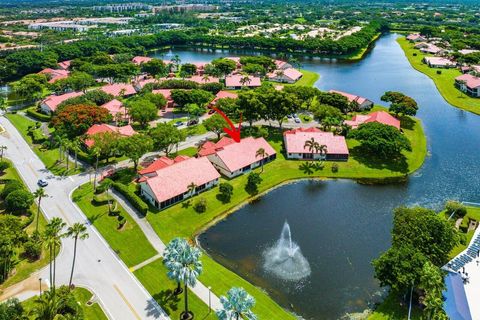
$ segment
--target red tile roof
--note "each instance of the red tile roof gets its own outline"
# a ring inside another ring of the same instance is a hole
[[[121,93],[123,89],[124,91],[123,95],[126,96],[136,94],[136,91],[133,85],[124,83],[120,83],[116,84],[109,84],[102,87],[101,86],[101,90],[116,97],[120,96],[120,92]]]
[[[274,60],[274,62],[276,66],[277,69],[281,69],[287,65],[288,63],[284,61],[280,60]]]
[[[71,98],[77,97],[83,95],[83,92],[72,92],[61,95],[51,95],[46,98],[42,103],[48,106],[49,109],[53,112],[57,109],[58,105],[67,100]]]
[[[452,66],[456,63],[446,58],[440,57],[425,57],[424,59],[426,63],[435,66]]]
[[[215,98],[214,99],[211,103],[214,106],[219,99],[229,98],[234,99],[238,98],[238,94],[222,90],[217,93]]]
[[[243,139],[238,144],[229,138],[222,138],[215,146],[215,154],[226,166],[231,173],[252,164],[260,160],[256,155],[256,152],[262,147],[269,156],[276,154],[276,152],[268,143],[264,138],[258,138],[248,137]]]
[[[206,141],[202,146],[198,153],[199,156],[205,156],[209,155],[214,154],[219,150],[223,149],[222,148],[235,142],[234,140],[228,137],[223,137],[216,143],[215,143],[211,141]]]
[[[49,83],[53,83],[58,80],[67,78],[68,77],[70,72],[66,70],[60,69],[55,69],[47,68],[40,71],[39,74],[44,74],[48,76],[49,78]]]
[[[143,56],[135,56],[132,60],[133,63],[139,65],[143,63],[144,63],[148,62],[152,60],[152,58]]]
[[[152,93],[155,94],[160,94],[164,96],[166,100],[172,100],[171,93],[171,89],[160,89],[156,90],[152,90]]]
[[[121,114],[125,116],[126,116],[126,111],[124,107],[122,102],[116,99],[114,99],[110,101],[101,106],[101,107],[106,108],[113,117],[120,113]]]
[[[360,105],[367,101],[368,101],[368,99],[360,96],[344,92],[337,90],[329,90],[329,93],[336,93],[341,95],[347,98],[349,102],[357,101],[356,102]]]
[[[345,137],[335,135],[331,132],[324,132],[316,128],[312,127],[310,128],[300,128],[287,131],[284,132],[284,139],[287,153],[308,153],[312,152],[305,147],[305,141],[310,140],[312,137],[318,143],[327,147],[327,154],[349,154],[348,148],[346,142]]]
[[[124,136],[131,136],[137,133],[136,132],[130,125],[127,125],[122,127],[118,127],[106,124],[95,124],[87,130],[86,134],[87,136],[91,136],[107,132],[116,132],[121,135]],[[94,140],[92,139],[87,139],[84,144],[88,147],[92,147],[94,144]]]
[[[378,111],[372,113],[368,115],[355,115],[351,120],[347,120],[343,122],[348,125],[350,125],[353,129],[357,128],[360,124],[364,123],[373,122],[378,122],[386,125],[390,125],[400,130],[400,121],[391,115],[387,112],[383,111]]]
[[[195,82],[200,84],[213,83],[217,83],[219,82],[219,78],[208,76],[208,79],[204,78],[204,76],[195,75],[191,77],[186,79],[187,80]]]
[[[71,64],[71,60],[65,60],[67,61],[63,61],[56,64],[61,68],[65,70],[69,69]]]
[[[236,74],[234,75],[230,75],[225,78],[225,85],[227,88],[232,87],[244,87],[242,86],[249,87],[257,87],[261,86],[261,79],[258,77],[252,76],[248,76],[249,80],[251,81],[244,84],[241,83],[241,79],[245,77],[244,75],[240,74]]]
[[[188,191],[188,186],[192,183],[199,186],[218,179],[220,175],[207,158],[189,158],[160,169],[156,171],[156,176],[148,178],[145,182],[150,188],[154,194],[157,201],[162,202],[184,193]]]
[[[157,159],[148,166],[145,168],[139,171],[139,174],[144,175],[153,173],[159,170],[175,163],[175,160],[169,158],[164,156],[161,157]]]
[[[458,82],[459,81],[464,81],[467,87],[471,88],[472,89],[479,87],[480,87],[480,77],[476,77],[470,74],[464,74],[462,75],[457,77],[454,79]]]

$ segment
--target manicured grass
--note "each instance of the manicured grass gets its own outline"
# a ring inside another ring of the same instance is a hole
[[[413,47],[415,46],[403,37],[397,39],[398,44],[399,43],[411,65],[417,70],[429,76],[434,82],[438,90],[447,102],[456,107],[472,112],[476,114],[480,114],[480,98],[473,98],[465,94],[456,88],[454,84],[457,76],[461,75],[461,72],[457,68],[445,69],[441,69],[431,68],[421,61],[426,55]],[[437,74],[437,70],[441,70],[441,74]],[[412,55],[416,52],[416,56]]]
[[[117,253],[127,266],[131,267],[136,265],[157,254],[155,250],[151,245],[137,224],[123,208],[117,204],[120,211],[120,215],[126,218],[126,224],[122,229],[118,230],[118,222],[117,217],[108,216],[108,204],[101,205],[92,203],[93,195],[93,184],[87,183],[75,190],[72,196],[73,201],[77,203],[80,208],[109,244],[112,249]]]
[[[177,151],[179,152],[172,154],[175,155],[184,155],[192,157],[196,155],[198,151],[198,149],[194,147],[190,147]]]
[[[40,269],[48,264],[48,255],[45,249],[43,247],[40,259],[33,261],[31,261],[23,255],[23,250],[17,250],[16,257],[16,264],[14,268],[14,273],[4,282],[0,285],[0,289],[3,289],[22,281],[28,278],[31,274]],[[4,174],[0,178],[3,180],[12,179],[22,181],[22,180],[17,171],[9,160],[3,159],[11,164],[10,168],[6,169]],[[30,235],[35,231],[36,224],[35,215],[30,223],[24,230]],[[46,225],[46,220],[42,213],[39,218],[39,232],[43,232]],[[33,214],[36,215],[37,211],[37,207],[34,203],[29,211]],[[3,208],[3,203],[0,202],[0,214],[5,214]],[[0,192],[4,189],[2,184],[0,187]]]
[[[17,129],[35,153],[42,161],[47,169],[49,169],[53,174],[58,175],[71,175],[79,173],[81,169],[73,170],[73,163],[70,163],[68,172],[66,169],[65,163],[57,163],[59,158],[59,152],[58,148],[52,149],[46,149],[39,145],[33,143],[32,138],[28,134],[28,127],[35,125],[35,121],[32,120],[22,115],[18,114],[12,114],[10,113],[5,115]]]
[[[399,299],[393,295],[391,293],[375,310],[368,318],[368,320],[404,320],[408,319],[408,304],[401,305]],[[422,319],[422,313],[420,309],[413,307],[411,317],[412,320],[418,320]]]
[[[94,303],[89,306],[85,304],[92,298],[92,294],[88,289],[77,287],[73,290],[73,294],[83,311],[84,317],[85,320],[107,320],[107,317],[98,303]],[[34,309],[36,305],[35,300],[39,297],[35,296],[22,302],[22,305],[27,314]],[[28,319],[34,319],[34,316],[29,316]]]
[[[167,278],[167,271],[163,264],[161,259],[159,259],[139,269],[134,272],[135,275],[159,304],[172,319],[179,319],[181,313],[184,309],[184,294],[176,296],[172,293],[176,287],[176,283]],[[206,304],[191,291],[189,290],[188,298],[189,308],[194,314],[196,319],[217,319],[214,313],[214,309],[209,315],[208,305]]]
[[[330,177],[359,179],[370,178],[374,179],[403,178],[420,167],[426,155],[426,141],[421,124],[417,119],[408,118],[403,121],[406,126],[403,130],[412,143],[413,152],[403,152],[404,160],[388,164],[377,163],[367,157],[353,153],[351,159],[347,162],[338,162],[339,172],[332,172],[332,162],[326,162],[323,169],[319,170],[312,169],[303,161],[286,160],[282,151],[283,143],[281,132],[277,128],[270,129],[269,143],[277,150],[277,159],[264,167],[264,172],[260,174],[263,180],[259,187],[259,193],[264,192],[286,181],[304,178],[325,178]],[[207,212],[200,214],[196,213],[191,205],[196,199],[185,201],[158,213],[149,212],[147,219],[165,243],[173,238],[179,236],[193,239],[198,233],[235,210],[240,205],[253,198],[245,189],[247,174],[230,180],[221,179],[221,182],[228,182],[234,186],[234,193],[229,203],[223,203],[217,199],[218,189],[208,190],[195,198],[204,197],[207,201]],[[224,294],[231,286],[242,286],[259,301],[257,311],[261,319],[287,319],[291,316],[279,306],[262,291],[208,257],[204,257],[204,266],[206,271],[201,277],[202,282],[212,287],[213,291],[218,294]],[[349,147],[354,148],[359,144],[355,141],[348,141]],[[255,172],[261,172],[259,167]]]
[[[466,233],[466,244],[458,244],[450,253],[450,259],[452,259],[466,249],[470,242],[473,236],[475,231],[473,230]],[[470,220],[475,220],[479,222],[480,222],[480,208],[476,207],[467,207],[467,214],[463,217],[463,222],[468,224],[469,219]]]

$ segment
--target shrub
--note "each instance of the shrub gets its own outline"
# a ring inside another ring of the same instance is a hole
[[[11,192],[18,190],[24,189],[24,186],[20,181],[16,180],[8,180],[5,184],[3,190],[1,194],[1,196],[4,200]]]
[[[331,167],[331,171],[334,173],[338,172],[339,171],[339,167],[337,163],[333,163]]]
[[[198,213],[202,213],[206,211],[207,207],[207,203],[206,199],[202,197],[203,198],[199,198],[196,202],[195,200],[194,207],[193,205],[195,211]]]
[[[10,167],[10,164],[8,162],[4,161],[0,161],[0,172],[3,172]]]
[[[454,213],[455,218],[462,218],[467,214],[467,210],[466,206],[461,203],[462,202],[452,200],[448,200],[445,206],[446,211],[446,215],[449,216]]]
[[[442,73],[442,71],[441,70],[438,70],[437,69],[436,74],[441,75]]]
[[[219,186],[219,197],[222,202],[229,202],[233,193],[233,187],[231,184],[224,182],[226,183],[221,183]]]
[[[28,109],[27,109],[26,113],[31,117],[41,121],[46,122],[50,121],[51,117],[50,116],[39,112],[34,108],[30,108]]]
[[[417,53],[413,53],[413,56],[417,56]]]
[[[24,245],[24,252],[27,257],[31,260],[37,260],[41,257],[42,247],[40,242],[30,238]]]
[[[30,207],[33,203],[34,199],[32,194],[28,191],[23,189],[19,189],[12,192],[5,198],[5,202],[6,208],[10,211],[23,211],[29,209]]]
[[[130,204],[141,213],[143,214],[147,214],[148,210],[148,205],[138,196],[133,192],[125,185],[120,183],[114,182],[112,185],[113,188],[125,197]]]
[[[263,180],[258,173],[252,172],[248,175],[247,182],[245,189],[249,194],[254,194],[258,193],[258,186]]]
[[[40,144],[44,142],[46,139],[46,138],[41,129],[35,129],[30,132],[30,134],[34,143]]]

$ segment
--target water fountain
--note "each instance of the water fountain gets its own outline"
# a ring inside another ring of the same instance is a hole
[[[285,221],[279,240],[271,247],[264,251],[264,264],[263,266],[266,271],[271,273],[283,280],[292,281],[297,281],[309,276],[311,272],[310,266],[307,260],[302,254],[299,246],[294,242],[292,240],[290,227],[287,221]]]

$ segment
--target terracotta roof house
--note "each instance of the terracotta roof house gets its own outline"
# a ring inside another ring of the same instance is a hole
[[[244,87],[251,88],[260,87],[261,85],[261,80],[259,77],[251,76],[245,76],[241,74],[236,74],[232,75],[229,75],[225,77],[225,85],[227,89],[234,90],[242,89]],[[248,78],[249,80],[248,82],[242,83],[244,78]]]
[[[64,70],[68,70],[69,69],[71,64],[71,60],[65,60],[67,61],[63,61],[56,64],[60,67],[60,68]]]
[[[121,95],[125,97],[133,95],[137,93],[137,92],[132,84],[122,83],[117,83],[113,84],[109,84],[104,86],[99,89],[105,92],[105,93],[113,95],[115,97],[117,97]]]
[[[60,95],[51,95],[49,96],[41,102],[40,107],[43,113],[50,114],[56,111],[57,107],[63,102],[71,98],[77,97],[83,95],[83,92],[69,92],[71,93],[67,93]]]
[[[300,128],[289,130],[284,132],[284,141],[286,153],[288,159],[318,159],[342,161],[347,161],[349,156],[349,151],[346,142],[345,137],[335,135],[331,132],[324,132],[319,129],[314,127],[308,128]],[[325,155],[318,153],[313,153],[307,148],[305,148],[305,141],[313,139],[321,145],[325,145],[327,150]]]
[[[157,90],[152,90],[152,93],[155,94],[160,94],[164,96],[164,97],[167,101],[166,107],[169,108],[173,108],[174,106],[174,101],[171,96],[171,89],[155,89]]]
[[[426,41],[427,39],[421,35],[417,33],[415,34],[410,34],[405,38],[409,41],[413,42]]]
[[[460,90],[473,97],[475,97],[479,98],[480,96],[480,78],[470,74],[464,74],[455,78],[455,84],[459,90]]]
[[[431,68],[451,68],[456,66],[456,63],[446,58],[440,57],[424,57],[424,62]]]
[[[209,63],[207,62],[192,62],[190,63],[196,66],[196,75],[201,76],[204,74],[205,68],[205,66]]]
[[[127,137],[136,134],[136,131],[129,125],[128,125],[121,127],[114,126],[106,124],[95,124],[89,128],[86,133],[86,135],[90,137],[95,135],[107,132],[115,132],[122,136]],[[85,145],[89,148],[93,146],[94,144],[94,140],[92,139],[86,139],[85,141]]]
[[[68,77],[70,72],[66,70],[62,69],[55,69],[47,68],[40,71],[39,74],[45,74],[49,80],[48,79],[48,83],[53,83],[61,79],[64,79]]]
[[[268,79],[271,81],[285,83],[289,83],[291,84],[297,82],[303,75],[301,72],[294,68],[288,68],[286,69],[278,69],[272,72],[267,74]]]
[[[225,57],[225,59],[228,59],[234,61],[236,64],[237,69],[239,69],[243,66],[242,65],[240,62],[240,57]]]
[[[212,76],[208,76],[208,78],[199,75],[195,75],[194,76],[185,79],[187,80],[195,82],[199,84],[214,83],[218,83],[220,79]]]
[[[141,56],[136,56],[132,59],[132,63],[133,63],[137,65],[151,61],[152,59],[151,57]]]
[[[128,114],[122,102],[116,99],[114,99],[110,101],[101,106],[102,107],[108,110],[109,112],[112,116],[114,120],[118,120],[120,115],[121,122],[122,121],[128,121]]]
[[[154,83],[158,82],[158,80],[154,78],[144,78],[139,80],[134,83],[134,88],[138,91],[139,91],[145,87],[145,85],[152,83]]]
[[[391,115],[387,112],[383,111],[377,111],[367,115],[356,115],[350,120],[345,120],[344,123],[350,126],[354,129],[358,128],[358,126],[364,123],[374,122],[378,122],[383,124],[392,126],[400,130],[400,121]]]
[[[424,53],[431,54],[438,54],[442,52],[444,50],[435,45],[430,43],[427,43],[429,44],[425,47],[420,48],[420,51]]]
[[[360,110],[368,110],[372,108],[374,104],[373,101],[370,100],[366,98],[356,95],[337,90],[329,90],[329,93],[336,93],[341,95],[347,98],[350,103],[355,102],[358,104]]]
[[[157,171],[161,169],[176,163],[189,159],[190,157],[182,155],[180,155],[172,159],[165,156],[162,156],[154,161],[149,165],[143,169],[139,170],[139,172],[138,172],[143,178],[148,177],[155,176]]]
[[[231,92],[222,90],[217,93],[214,99],[210,104],[210,105],[214,105],[216,104],[218,100],[226,98],[236,99],[238,98],[238,94]]]
[[[243,139],[238,143],[229,138],[225,137],[216,143],[208,142],[203,145],[199,152],[199,156],[207,157],[210,161],[220,173],[230,178],[240,175],[251,170],[276,158],[276,152],[268,143],[264,138],[258,138],[248,137]],[[264,149],[267,155],[264,159],[260,158],[256,156],[256,152],[261,148]]]
[[[286,61],[278,60],[274,60],[275,65],[277,70],[283,70],[291,68],[293,68],[293,66],[287,62]]]
[[[139,183],[141,195],[146,199],[154,206],[159,209],[164,209],[176,203],[213,187],[218,184],[220,176],[216,169],[212,165],[207,158],[190,158],[175,162],[160,168]],[[192,190],[188,187],[193,184],[197,186]]]

